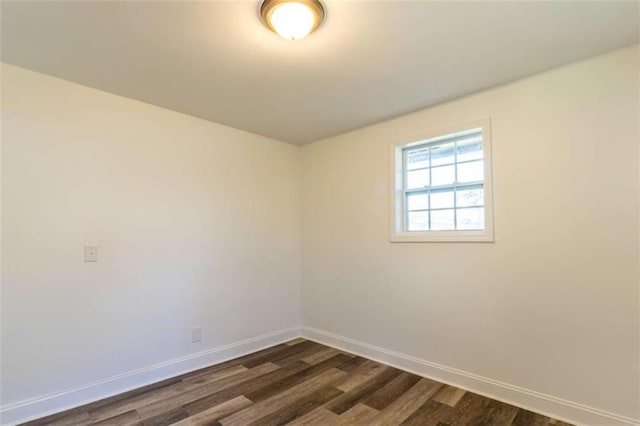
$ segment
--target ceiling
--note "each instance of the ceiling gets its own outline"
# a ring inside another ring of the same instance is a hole
[[[145,1],[2,1],[2,61],[138,100],[291,143],[304,144],[491,87],[547,69],[638,42],[640,2],[589,1],[525,2],[457,2],[324,0],[328,18],[317,32],[298,42],[287,41],[266,29],[258,19],[258,1],[235,0],[202,2],[180,1],[159,2]]]

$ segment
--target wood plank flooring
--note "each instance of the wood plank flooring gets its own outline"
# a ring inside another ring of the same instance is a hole
[[[301,338],[243,357],[31,422],[25,425],[176,425],[185,426],[208,425],[226,426],[243,425],[412,425],[457,426],[461,425],[532,426],[564,426],[568,424],[547,417],[424,378]]]

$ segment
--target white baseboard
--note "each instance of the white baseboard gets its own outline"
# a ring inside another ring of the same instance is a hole
[[[306,327],[281,330],[171,360],[114,376],[73,389],[29,399],[0,407],[1,425],[13,425],[63,411],[167,379],[184,373],[213,365],[302,336],[308,339],[396,367],[400,369],[474,392],[498,400],[555,418],[576,424],[600,426],[640,426],[640,420],[634,419],[509,384],[403,354],[314,328]]]
[[[300,336],[300,329],[296,327],[269,333],[171,360],[117,375],[76,388],[37,397],[4,406],[0,408],[1,425],[11,425],[28,421],[73,408],[121,393],[151,384],[192,371],[213,365],[282,343]]]
[[[561,420],[580,425],[608,426],[629,425],[636,426],[640,425],[640,420],[619,415],[584,405],[488,378],[396,352],[335,334],[309,327],[303,327],[302,336],[307,339],[370,359],[425,377],[454,386],[516,406]]]

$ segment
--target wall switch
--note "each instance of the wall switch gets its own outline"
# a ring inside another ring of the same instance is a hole
[[[87,262],[97,262],[98,260],[98,247],[96,246],[85,246],[84,249],[84,261]]]
[[[199,328],[193,328],[192,331],[192,343],[200,342],[202,338],[202,328],[198,327]]]

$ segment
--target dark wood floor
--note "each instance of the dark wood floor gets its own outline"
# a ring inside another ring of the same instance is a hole
[[[302,339],[292,341],[218,365],[28,423],[32,425],[229,425],[435,425],[439,426],[472,425],[567,425],[531,412],[427,379],[369,360]]]

